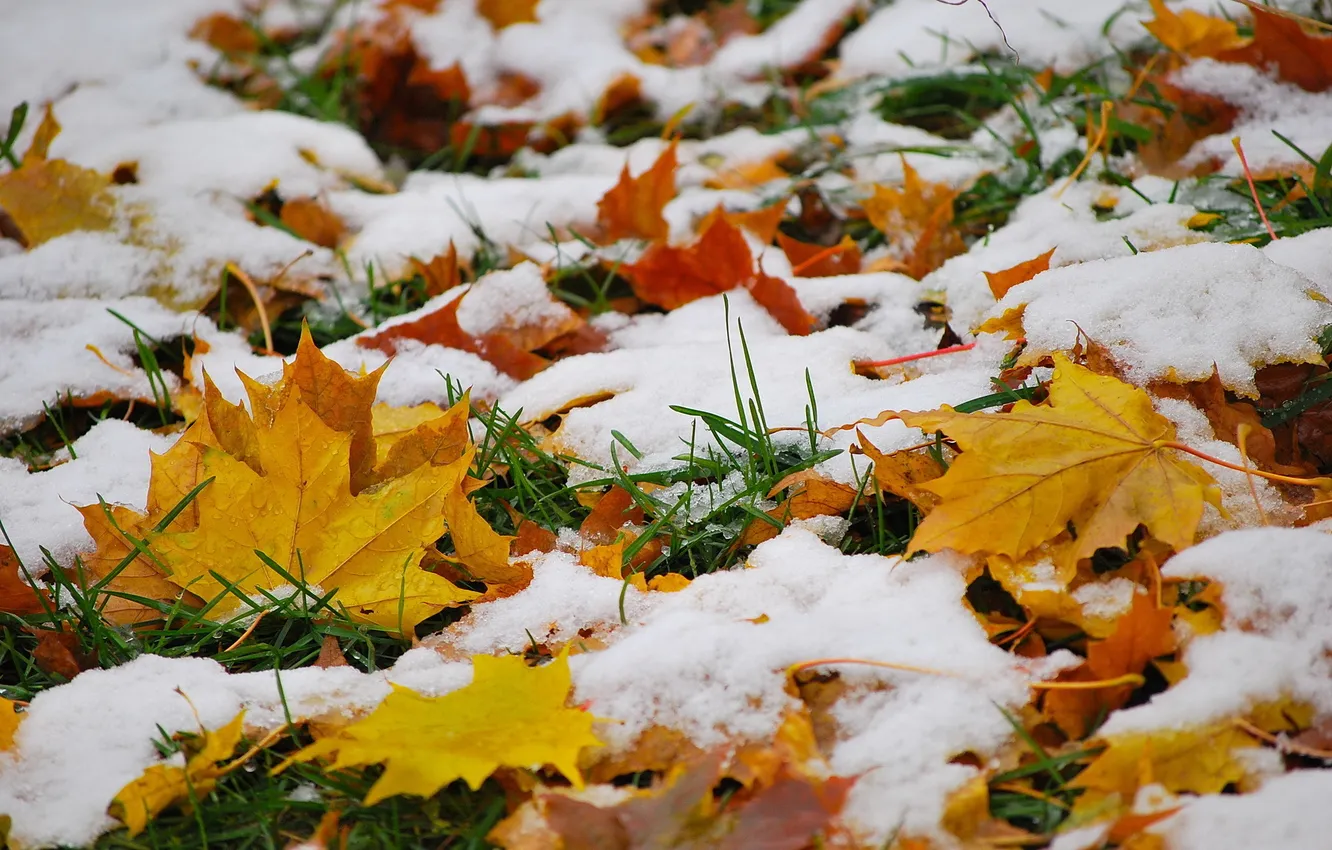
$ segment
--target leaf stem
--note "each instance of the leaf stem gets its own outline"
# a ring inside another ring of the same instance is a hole
[[[947,671],[913,665],[891,662],[845,657],[815,659],[796,663],[788,667],[786,672],[788,676],[793,676],[797,673],[813,667],[837,664],[859,664],[902,671],[959,678],[959,674]]]
[[[1271,239],[1275,241],[1278,237],[1267,215],[1258,195],[1254,179],[1243,150],[1239,136],[1233,136],[1232,144],[1238,156],[1256,209]]]
[[[1179,442],[1162,440],[1155,443],[1154,447],[1165,448],[1171,448],[1191,455],[1223,467],[1248,474],[1255,475],[1274,481],[1299,486],[1307,486],[1325,490],[1332,489],[1332,478],[1327,477],[1309,478],[1292,477],[1231,463],[1212,456]]]
[[[1090,690],[1128,685],[1139,687],[1146,681],[1141,674],[1125,674],[1114,678],[1090,681],[1054,682],[1035,682],[1028,684],[1031,688],[1041,690]]]

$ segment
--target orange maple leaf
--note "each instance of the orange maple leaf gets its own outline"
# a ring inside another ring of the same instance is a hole
[[[36,589],[26,581],[20,568],[20,562],[15,552],[9,546],[0,546],[0,612],[22,616],[42,612],[51,604],[47,594]]]
[[[346,225],[340,217],[314,198],[294,198],[283,203],[279,218],[284,226],[306,241],[328,248],[336,248],[340,240],[346,232]]]
[[[779,244],[792,266],[792,274],[801,277],[824,277],[859,273],[861,267],[862,258],[859,246],[848,236],[844,236],[840,242],[830,247],[800,241],[780,232],[775,235]]]
[[[635,178],[630,175],[627,163],[623,166],[618,183],[604,194],[598,203],[598,221],[605,241],[613,242],[623,238],[665,239],[669,233],[669,226],[662,213],[664,206],[676,195],[675,172],[678,164],[675,144],[670,144],[660,155],[651,167]]]
[[[623,266],[621,270],[641,300],[670,310],[704,297],[718,294],[743,286],[790,334],[803,335],[812,332],[817,320],[803,308],[791,287],[783,281],[754,268],[754,261],[748,245],[740,231],[721,214],[714,212],[700,238],[692,245],[682,248],[660,243],[654,244],[634,263]]]
[[[1050,260],[1056,248],[1052,248],[1039,256],[998,272],[983,272],[986,278],[992,293],[996,300],[1002,299],[1007,292],[1013,287],[1028,280],[1049,269]]]
[[[1332,37],[1312,35],[1300,25],[1304,18],[1267,7],[1248,0],[1242,0],[1253,15],[1254,36],[1251,42],[1245,46],[1215,54],[1220,61],[1245,63],[1257,67],[1274,66],[1279,78],[1312,92],[1320,92],[1332,87]]]
[[[902,161],[904,175],[902,188],[875,185],[872,197],[863,201],[861,205],[866,217],[896,248],[899,269],[919,280],[950,257],[965,251],[965,244],[960,235],[951,225],[954,216],[953,203],[961,191],[946,184],[925,182],[903,156]]]
[[[415,317],[388,325],[358,336],[355,341],[359,347],[376,349],[390,355],[396,353],[397,341],[407,339],[446,346],[473,353],[489,362],[502,372],[520,380],[530,378],[548,365],[550,361],[532,352],[558,338],[578,330],[585,323],[578,315],[551,298],[552,303],[563,309],[555,320],[545,315],[540,319],[499,328],[480,335],[472,335],[462,328],[457,316],[462,300],[466,295],[465,291],[446,303],[421,309]]]

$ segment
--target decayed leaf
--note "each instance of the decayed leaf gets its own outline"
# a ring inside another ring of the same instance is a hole
[[[600,744],[591,730],[596,718],[580,709],[565,707],[572,683],[566,653],[543,667],[529,668],[520,657],[473,657],[474,677],[472,684],[441,697],[426,697],[399,685],[374,712],[299,751],[289,761],[305,761],[332,756],[329,770],[383,763],[387,768],[365,798],[365,806],[398,794],[429,796],[456,779],[463,779],[475,790],[499,767],[538,768],[549,763],[578,787],[582,784],[576,761],[582,748]]]
[[[1253,16],[1254,35],[1251,42],[1244,46],[1216,54],[1216,58],[1226,61],[1247,63],[1259,68],[1273,66],[1279,78],[1312,92],[1320,92],[1332,87],[1332,37],[1309,34],[1304,30],[1298,17],[1256,3],[1243,0]]]
[[[856,448],[872,461],[875,484],[879,491],[893,495],[910,502],[918,508],[922,514],[927,514],[940,503],[939,496],[922,486],[942,476],[944,471],[939,462],[921,450],[899,451],[885,454],[872,444],[858,428]]]
[[[184,589],[206,601],[218,600],[212,612],[223,617],[240,609],[239,602],[214,572],[243,592],[278,589],[298,580],[336,593],[336,602],[356,617],[407,633],[429,614],[477,596],[418,566],[445,528],[448,510],[460,523],[474,519],[450,500],[463,488],[473,449],[459,444],[456,423],[466,417],[465,406],[422,424],[394,443],[378,467],[371,413],[379,372],[357,378],[323,356],[306,334],[280,382],[269,387],[244,377],[252,413],[225,401],[206,380],[204,414],[169,451],[155,457],[145,515],[122,507],[86,506],[80,509],[99,549],[83,561],[93,576],[106,576],[134,551],[133,539],[142,540],[152,556],[134,558],[109,588],[155,599],[170,599]],[[480,563],[494,557],[483,534],[460,525],[461,534]],[[128,603],[114,612],[121,620],[136,621],[153,615]],[[168,515],[188,492],[207,481],[183,514]]]
[[[960,235],[951,225],[954,213],[952,204],[961,191],[946,184],[926,183],[903,156],[902,160],[904,175],[902,188],[875,185],[872,197],[861,202],[866,218],[896,246],[899,270],[918,280],[949,258],[964,251],[965,245]]]
[[[1236,23],[1230,20],[1204,15],[1190,9],[1177,13],[1166,6],[1163,0],[1149,0],[1155,16],[1153,20],[1143,22],[1144,27],[1167,48],[1181,55],[1192,58],[1213,57],[1223,52],[1243,47],[1249,40],[1239,34]]]
[[[46,609],[44,602],[47,598],[46,594],[38,591],[23,577],[19,559],[12,549],[7,546],[0,545],[0,613],[8,613],[21,616],[39,613]]]
[[[48,105],[41,125],[19,168],[0,175],[0,207],[17,228],[23,244],[29,249],[70,232],[85,230],[108,230],[114,223],[115,202],[108,190],[111,184],[110,177],[61,159],[47,159],[47,148],[60,129]]]
[[[1174,425],[1154,411],[1146,392],[1112,378],[1097,375],[1056,353],[1048,407],[1019,401],[1008,414],[959,414],[946,407],[932,413],[900,413],[905,424],[947,434],[963,451],[942,478],[922,485],[943,500],[922,522],[910,544],[912,550],[938,551],[944,548],[1020,558],[1074,526],[1077,538],[1064,548],[1060,557],[1075,561],[1103,547],[1119,547],[1140,523],[1159,540],[1179,551],[1191,545],[1206,502],[1220,506],[1219,490],[1208,474],[1161,444],[1175,439]]]
[[[1052,249],[1030,260],[1025,261],[1007,269],[997,272],[984,272],[991,291],[996,300],[1002,299],[1007,292],[1014,286],[1027,281],[1048,269],[1051,257],[1056,249]]]
[[[187,765],[157,764],[147,768],[141,776],[128,784],[117,793],[107,812],[127,825],[130,837],[136,836],[146,828],[148,822],[171,805],[179,804],[187,808],[193,800],[199,800],[211,793],[218,779],[228,772],[228,768],[219,764],[231,757],[242,738],[244,715],[243,711],[225,726],[215,731],[203,730],[199,736],[181,742],[188,756]]]
[[[662,213],[663,207],[676,195],[675,174],[678,162],[675,144],[670,144],[650,168],[636,177],[631,177],[627,163],[623,166],[618,183],[607,192],[598,203],[598,221],[605,241],[610,242],[625,238],[639,238],[652,240],[665,239],[669,233],[669,226]]]

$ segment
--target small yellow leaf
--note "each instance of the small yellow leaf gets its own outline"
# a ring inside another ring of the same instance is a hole
[[[11,700],[0,698],[0,753],[12,747],[20,723],[24,716],[17,713],[15,703]]]
[[[947,407],[928,413],[900,413],[901,421],[931,433],[939,429],[963,450],[943,478],[920,485],[939,496],[943,502],[926,516],[910,543],[911,550],[938,551],[947,547],[961,552],[1004,555],[1017,560],[1074,526],[1077,538],[1062,549],[1058,560],[1089,558],[1098,548],[1121,546],[1140,523],[1159,540],[1178,550],[1191,546],[1206,502],[1219,506],[1219,491],[1211,476],[1164,445],[1176,437],[1173,424],[1155,411],[1146,392],[1111,377],[1098,375],[1056,353],[1048,407],[1019,401],[1008,414],[960,414]]]
[[[1166,47],[1175,52],[1191,58],[1212,57],[1229,50],[1237,49],[1248,44],[1250,40],[1240,35],[1236,23],[1229,20],[1204,15],[1187,9],[1178,14],[1168,8],[1163,0],[1150,0],[1155,16],[1153,20],[1143,22],[1144,27]]]
[[[576,761],[582,748],[601,744],[591,731],[596,718],[582,710],[565,706],[572,682],[566,652],[544,667],[530,668],[518,657],[474,656],[474,682],[443,697],[427,697],[399,685],[370,716],[344,727],[296,753],[287,763],[331,756],[330,770],[384,763],[385,771],[364,800],[366,806],[401,793],[427,797],[458,778],[476,790],[500,766],[535,769],[551,764],[577,787],[583,785]]]
[[[184,767],[164,763],[151,766],[138,778],[129,783],[117,793],[107,812],[127,825],[131,838],[143,831],[149,821],[174,803],[186,805],[209,794],[226,769],[217,764],[230,758],[243,737],[244,711],[222,728],[214,731],[204,730],[198,738],[186,742],[186,751],[191,753]]]
[[[1102,800],[1115,794],[1123,804],[1131,803],[1138,787],[1157,782],[1173,793],[1214,794],[1245,776],[1245,769],[1237,751],[1256,746],[1254,739],[1229,722],[1201,727],[1127,734],[1107,738],[1108,747],[1070,783],[1070,787],[1088,789],[1088,797]]]

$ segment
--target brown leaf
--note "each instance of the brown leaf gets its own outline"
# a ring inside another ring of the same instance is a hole
[[[33,658],[44,673],[62,676],[67,680],[71,680],[81,672],[99,666],[95,655],[82,652],[78,636],[65,625],[62,630],[42,629],[33,629],[29,630],[39,639],[37,645],[33,652]]]
[[[191,29],[189,34],[191,38],[203,41],[228,56],[253,53],[257,51],[260,45],[258,36],[254,28],[240,19],[226,13],[218,12],[201,18]]]
[[[20,562],[15,552],[9,546],[0,546],[0,612],[23,616],[44,611],[50,603],[48,595],[43,591],[39,591],[26,581],[20,568]]]
[[[1049,269],[1050,260],[1056,248],[1050,250],[1030,260],[1025,261],[1009,268],[998,272],[984,272],[991,291],[996,300],[1002,299],[1009,289],[1032,278]]]
[[[913,503],[923,514],[927,514],[942,501],[939,496],[921,486],[942,476],[945,471],[934,458],[925,453],[924,449],[883,453],[866,438],[863,433],[857,430],[858,442],[856,448],[872,461],[876,486],[881,491]]]
[[[324,669],[350,666],[341,648],[337,637],[327,633],[323,639],[318,657],[313,666]]]
[[[463,284],[461,266],[455,245],[451,238],[447,251],[425,262],[415,258],[411,260],[413,270],[425,280],[425,292],[430,297],[434,297]]]

